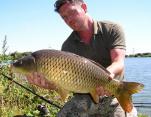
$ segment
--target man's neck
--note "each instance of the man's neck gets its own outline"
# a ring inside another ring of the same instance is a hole
[[[81,39],[81,41],[85,42],[83,43],[89,44],[90,42],[94,31],[93,20],[92,20],[88,22],[88,24],[87,28],[83,31],[79,31],[78,33]]]

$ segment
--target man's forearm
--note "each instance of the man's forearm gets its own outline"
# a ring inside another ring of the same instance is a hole
[[[109,66],[108,65],[107,69],[111,74],[112,79],[113,78],[118,75],[121,75],[123,73],[124,69],[124,62],[114,62]]]

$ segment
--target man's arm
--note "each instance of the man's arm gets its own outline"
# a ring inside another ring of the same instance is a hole
[[[108,69],[107,70],[111,73],[110,77],[113,78],[117,76],[122,74],[124,71],[124,63],[125,55],[125,51],[126,50],[122,49],[115,48],[111,50],[110,53],[111,58],[112,62],[112,64],[106,68]],[[105,91],[103,87],[98,87],[97,86],[96,91],[99,96],[109,95],[107,96],[112,95],[106,91],[106,89]]]
[[[107,67],[107,70],[111,73],[111,77],[113,78],[118,75],[121,75],[123,73],[124,69],[124,63],[125,55],[125,51],[126,50],[122,49],[114,48],[116,49],[112,49],[110,52],[111,59],[112,63],[111,65]]]

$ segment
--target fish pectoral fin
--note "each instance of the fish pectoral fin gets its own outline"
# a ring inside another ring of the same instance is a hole
[[[131,112],[133,107],[132,98],[132,96],[131,95],[135,93],[139,93],[138,92],[143,89],[144,85],[139,83],[133,82],[122,82],[121,85],[118,90],[118,95],[115,95],[115,96],[119,102],[121,106],[124,110],[124,111],[129,112]]]
[[[69,92],[69,91],[62,88],[58,87],[56,91],[60,96],[62,101],[65,102],[68,96]]]
[[[90,92],[91,96],[93,99],[95,103],[99,103],[99,95],[97,94],[95,89]]]

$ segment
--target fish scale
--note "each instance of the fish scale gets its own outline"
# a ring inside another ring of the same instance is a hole
[[[69,89],[73,87],[79,89],[76,89],[82,92],[88,93],[88,91],[82,91],[82,88],[85,87],[91,88],[93,84],[93,87],[96,83],[91,82],[91,80],[89,79],[94,79],[95,76],[91,76],[94,74],[90,74],[90,70],[92,72],[93,70],[83,62],[82,63],[80,62],[77,64],[77,59],[73,59],[73,57],[69,58],[63,55],[58,57],[58,56],[49,59],[51,60],[49,61],[46,56],[44,57],[43,55],[43,60],[41,60],[45,63],[42,63],[38,66],[41,66],[41,64],[49,63],[50,62],[50,64],[49,68],[47,65],[43,65],[47,67],[38,67],[42,69],[40,71],[44,72],[44,73],[49,75],[48,73],[50,70],[53,71],[51,75],[53,76],[52,79],[55,81],[60,81],[59,86],[63,81],[64,83],[64,85],[68,86],[67,89]],[[67,71],[67,73],[63,73],[59,71],[64,71],[62,70]],[[72,62],[70,62],[70,65],[69,65],[69,61],[70,61],[72,60]],[[87,69],[85,73],[85,68],[89,69],[88,70]],[[52,77],[51,76],[47,76],[50,78]],[[76,79],[80,79],[81,80],[76,80]],[[81,82],[76,82],[76,81],[80,81]],[[44,58],[46,58],[45,61]],[[68,71],[66,70],[67,68],[68,70]],[[84,83],[87,82],[89,83]],[[68,85],[71,84],[73,85]],[[49,54],[47,55],[49,56]],[[77,65],[75,65],[76,63]],[[68,69],[67,67],[68,65]],[[91,78],[89,78],[90,76]],[[64,80],[65,79],[67,80]]]
[[[42,61],[44,62],[39,65],[39,69],[40,68],[42,69],[38,71],[42,71],[45,75],[46,76],[54,82],[57,82],[57,85],[62,86],[60,87],[65,87],[66,90],[70,90],[73,91],[78,90],[79,92],[77,93],[87,93],[90,91],[88,90],[93,90],[93,87],[99,86],[101,82],[99,83],[97,82],[101,81],[97,79],[93,79],[96,77],[97,78],[101,77],[105,79],[103,81],[107,82],[105,83],[110,82],[107,80],[108,74],[103,74],[103,72],[97,72],[98,70],[95,71],[95,75],[94,72],[93,63],[91,67],[89,64],[91,64],[88,60],[84,59],[82,61],[78,61],[79,57],[79,56],[75,55],[77,56],[70,56],[72,55],[68,56],[63,55],[65,54],[59,53],[60,55],[59,57],[56,53],[56,57],[55,54],[52,58],[48,59],[46,58],[49,58],[50,53],[48,53],[46,52],[45,56],[42,56]],[[41,68],[42,64],[47,64],[45,63],[50,63],[50,66],[46,65],[42,65],[46,67],[42,67]],[[65,74],[61,72],[59,72],[64,70],[68,72]],[[52,71],[51,74],[52,75],[51,77],[49,73],[50,69]],[[79,82],[75,82],[77,78]],[[90,72],[88,71],[92,71],[91,74],[89,74]],[[63,83],[64,81],[63,86],[62,85],[62,81]],[[102,77],[103,75],[105,77]],[[109,86],[108,88],[110,88]],[[40,58],[39,59],[40,61]],[[66,70],[67,69],[69,70]],[[65,79],[67,80],[64,80]],[[88,88],[85,88],[86,87]]]

